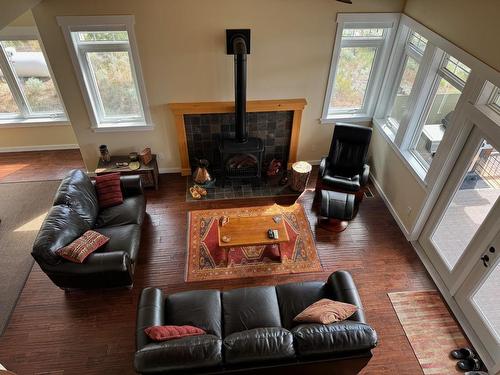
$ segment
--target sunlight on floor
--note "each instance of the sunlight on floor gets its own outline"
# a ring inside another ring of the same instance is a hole
[[[0,166],[0,178],[3,178],[24,168],[30,165],[31,164],[8,164]]]
[[[15,229],[14,232],[21,232],[36,231],[40,229],[40,227],[44,220],[48,212],[48,211],[30,221]]]

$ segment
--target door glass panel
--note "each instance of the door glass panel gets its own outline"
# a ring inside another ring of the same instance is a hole
[[[456,192],[431,238],[435,247],[451,271],[454,267],[493,206],[500,194],[500,155],[498,151],[484,140],[477,153],[473,159],[459,188]]]
[[[500,262],[473,296],[472,299],[477,308],[482,314],[485,321],[494,335],[497,342],[500,342],[500,295],[498,291],[500,288]]]

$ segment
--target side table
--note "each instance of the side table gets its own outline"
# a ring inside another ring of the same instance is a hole
[[[129,162],[129,157],[126,155],[111,156],[110,162],[106,163],[100,159],[96,170],[96,175],[101,175],[111,173],[119,173],[122,175],[139,175],[142,183],[144,187],[153,187],[158,191],[159,179],[159,173],[156,155],[152,154],[152,160],[146,165],[140,162],[140,168],[135,170],[131,170],[127,167],[116,167],[116,163]]]

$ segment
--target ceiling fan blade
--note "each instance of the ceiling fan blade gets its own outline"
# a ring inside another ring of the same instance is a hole
[[[337,1],[345,3],[352,4],[352,1],[350,0],[337,0]]]

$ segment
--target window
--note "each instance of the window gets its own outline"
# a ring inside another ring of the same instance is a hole
[[[15,27],[7,27],[0,35],[0,123],[12,123],[56,121],[66,121],[63,105],[55,85],[35,30],[31,28],[21,28],[22,33]]]
[[[71,53],[94,128],[108,129],[133,128],[150,128],[151,124],[144,84],[139,66],[139,60],[133,34],[133,16],[75,17],[69,17],[58,17],[58,21],[64,31]]]
[[[496,88],[493,93],[493,94],[489,103],[489,106],[498,113],[500,114],[500,89],[498,88]]]
[[[453,57],[448,55],[444,59],[435,77],[434,83],[428,96],[428,104],[424,112],[423,121],[418,128],[409,148],[426,172],[429,168],[433,158],[450,123],[452,115],[457,104],[466,81],[471,69]]]
[[[338,18],[337,35],[334,48],[327,91],[322,116],[322,122],[332,122],[340,120],[358,120],[362,118],[368,118],[372,116],[375,103],[374,97],[380,89],[383,64],[388,60],[388,54],[393,38],[393,27],[397,22],[399,15],[389,14],[340,14]]]
[[[396,82],[399,82],[393,90],[390,109],[387,118],[387,128],[392,139],[394,139],[400,124],[408,113],[408,104],[410,95],[417,76],[421,61],[427,45],[427,40],[416,32],[412,32],[409,36],[405,46],[403,58],[402,68],[399,73]]]
[[[457,56],[467,56],[450,43],[403,15],[394,44],[390,63],[387,68],[386,75],[377,105],[374,122],[384,133],[394,148],[422,185],[425,186],[438,175],[440,166],[434,163],[440,145],[447,131],[455,120],[454,112],[472,70]],[[428,178],[432,166],[433,171]],[[442,163],[444,157],[437,163]]]

